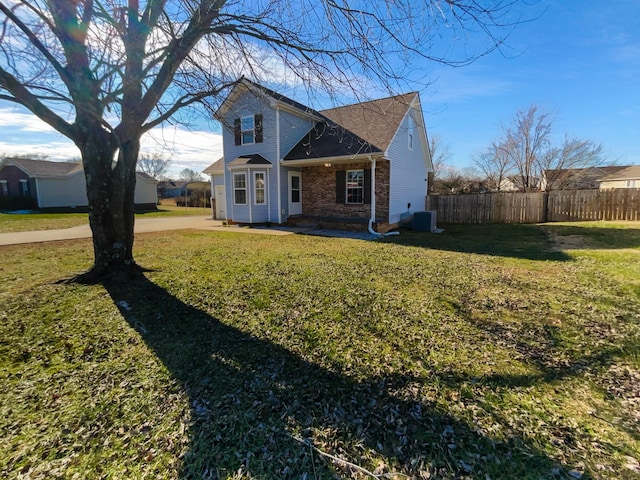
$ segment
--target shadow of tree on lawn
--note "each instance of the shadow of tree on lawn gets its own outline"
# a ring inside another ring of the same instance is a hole
[[[124,286],[104,285],[130,325],[140,331],[146,343],[180,383],[189,398],[192,418],[189,451],[183,460],[181,476],[185,478],[226,478],[240,473],[252,478],[364,478],[362,472],[343,462],[336,462],[321,454],[325,452],[366,468],[374,473],[400,472],[407,478],[541,478],[563,475],[564,468],[525,439],[516,436],[503,440],[495,439],[475,425],[454,417],[419,394],[421,383],[434,380],[399,375],[357,381],[309,362],[278,345],[229,326],[204,311],[184,303],[167,291],[144,278]]]

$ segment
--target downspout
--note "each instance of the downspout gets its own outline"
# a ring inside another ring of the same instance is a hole
[[[246,186],[247,196],[247,200],[249,211],[249,223],[251,224],[253,223],[252,218],[252,212],[253,208],[252,204],[251,191],[254,186],[252,182],[256,180],[251,178],[251,169],[247,168]]]
[[[281,195],[281,179],[280,146],[280,112],[279,107],[276,103],[276,169],[276,178],[277,186],[276,190],[277,200],[277,212],[278,224],[282,223]]]
[[[266,177],[265,194],[267,197],[268,220],[269,223],[271,223],[271,203],[270,186],[270,169],[266,169]]]
[[[371,184],[370,188],[371,192],[371,211],[370,218],[368,224],[368,231],[369,233],[378,237],[386,236],[399,235],[399,232],[395,231],[391,232],[388,232],[384,234],[377,232],[373,229],[373,222],[375,221],[376,203],[375,177],[376,169],[376,159],[370,156],[369,159],[371,162]]]

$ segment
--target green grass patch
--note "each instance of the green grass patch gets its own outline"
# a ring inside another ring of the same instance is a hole
[[[302,236],[276,237],[246,233],[177,232],[137,235],[136,260],[151,270],[143,281],[120,287],[55,285],[54,281],[86,269],[92,256],[90,240],[0,248],[4,260],[0,268],[0,475],[7,478],[327,478],[371,478],[364,470],[383,478],[640,478],[640,438],[640,318],[638,229],[616,225],[627,240],[610,248],[593,247],[602,236],[599,224],[585,224],[576,232],[584,238],[580,249],[560,249],[561,239],[546,226],[453,226],[440,235],[408,232],[376,242]]]

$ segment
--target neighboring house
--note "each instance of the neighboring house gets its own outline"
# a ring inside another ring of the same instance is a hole
[[[595,189],[599,188],[600,181],[607,176],[614,174],[628,167],[626,166],[595,166],[591,167],[572,169],[559,169],[545,170],[543,173],[543,190],[549,191],[554,190],[583,189]]]
[[[45,210],[66,210],[75,209],[86,210],[88,206],[86,191],[86,182],[81,162],[57,162],[19,158],[6,158],[0,162],[0,205],[11,200],[28,200],[29,207]],[[156,180],[144,173],[137,171],[135,197],[136,209],[157,209],[157,197]]]
[[[511,175],[502,179],[499,186],[499,190],[502,192],[523,192],[526,190],[524,186],[524,182],[521,176],[517,175]],[[537,177],[534,177],[530,179],[529,191],[539,191],[541,187],[541,179]]]
[[[158,182],[158,195],[162,198],[171,198],[182,197],[186,196],[187,192],[187,186],[189,182],[181,180],[175,181],[170,179]]]
[[[599,183],[599,188],[602,189],[627,188],[640,188],[640,165],[633,165],[622,169],[601,179]]]
[[[210,175],[211,179],[212,205],[214,219],[226,219],[226,208],[225,185],[224,156],[205,169],[202,173]]]
[[[317,112],[306,106],[243,78],[232,91],[216,114],[223,125],[223,157],[204,171],[210,175],[216,200],[216,215],[236,223],[280,223],[312,220],[316,223],[375,229],[382,233],[394,227],[410,213],[424,210],[427,191],[427,178],[432,166],[420,100],[417,92]]]

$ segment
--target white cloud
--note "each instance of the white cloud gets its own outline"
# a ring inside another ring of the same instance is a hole
[[[11,108],[0,108],[0,127],[16,127],[27,132],[53,132],[56,130],[33,115],[26,113],[20,113]]]
[[[17,111],[12,108],[0,108],[0,154],[13,155],[45,155],[52,161],[63,161],[81,157],[77,147],[70,141],[33,115]],[[142,138],[141,152],[149,154],[156,153],[172,159],[171,172],[176,173],[185,168],[201,171],[222,156],[222,134],[204,130],[188,130],[182,127],[156,127]]]

